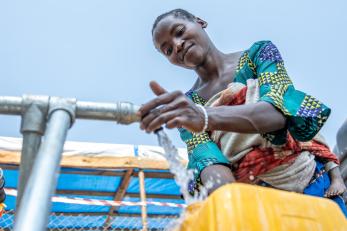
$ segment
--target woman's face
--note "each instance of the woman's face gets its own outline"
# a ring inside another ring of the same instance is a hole
[[[207,34],[204,30],[207,24],[206,22],[198,18],[193,21],[190,21],[186,19],[179,18],[169,15],[160,21],[153,32],[153,39],[155,47],[163,54],[167,57],[170,62],[176,65],[191,69],[195,68],[203,63],[209,50],[210,45],[210,41]]]

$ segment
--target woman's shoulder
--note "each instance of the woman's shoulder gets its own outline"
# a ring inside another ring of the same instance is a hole
[[[247,51],[249,58],[251,58],[253,60],[260,58],[261,60],[274,59],[277,61],[283,61],[279,51],[276,45],[270,40],[260,40],[262,41],[257,41],[253,43]]]
[[[275,46],[274,45],[271,40],[260,40],[262,41],[257,41],[251,44],[251,46],[246,50],[250,53],[255,53],[262,49],[263,48],[267,46],[271,46],[271,45]]]
[[[251,44],[251,47],[250,45],[249,50],[253,49],[255,50],[261,48],[265,46],[272,45],[274,45],[271,40],[259,40],[261,41],[257,41]]]

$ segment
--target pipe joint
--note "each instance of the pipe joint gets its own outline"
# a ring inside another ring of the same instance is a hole
[[[37,133],[41,135],[44,133],[49,104],[49,97],[47,96],[31,95],[23,95],[22,102],[22,111],[21,130],[20,130],[22,134],[26,132],[33,132]]]
[[[140,107],[129,102],[116,102],[116,109],[114,112],[115,121],[120,124],[124,124],[126,125],[131,123],[140,121],[141,119],[137,114],[137,112]]]
[[[58,110],[62,110],[67,112],[69,114],[71,121],[70,126],[71,128],[74,122],[75,122],[76,116],[76,106],[77,100],[74,98],[68,98],[54,97],[50,97],[49,105],[48,118],[52,115],[52,113]]]

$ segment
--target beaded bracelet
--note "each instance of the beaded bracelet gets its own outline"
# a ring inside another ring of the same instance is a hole
[[[197,106],[203,111],[204,115],[204,125],[202,131],[201,131],[198,133],[196,134],[200,134],[203,133],[207,130],[208,126],[208,115],[206,110],[205,107],[201,106],[203,105],[197,104],[195,105]]]

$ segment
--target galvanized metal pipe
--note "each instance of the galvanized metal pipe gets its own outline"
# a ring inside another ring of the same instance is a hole
[[[77,101],[76,106],[76,118],[84,119],[99,120],[106,120],[115,121],[122,124],[127,124],[140,121],[140,117],[137,116],[136,113],[139,108],[140,107],[129,102],[102,103],[94,102],[89,102]],[[0,96],[0,114],[21,115],[23,110],[22,99],[21,97]]]
[[[18,209],[22,198],[27,181],[28,180],[41,142],[41,138],[44,133],[45,128],[46,124],[46,119],[48,111],[49,101],[49,97],[41,96],[23,96],[22,104],[23,115],[22,113],[21,128],[21,132],[23,136],[21,156],[19,170],[20,173],[19,176],[18,193],[16,201],[16,208]]]
[[[76,118],[85,119],[109,120],[116,121],[122,124],[131,124],[129,123],[140,121],[140,117],[136,116],[136,113],[140,107],[129,102],[104,103],[89,102],[85,102],[77,101],[76,108]]]
[[[31,173],[37,154],[41,141],[41,135],[37,133],[31,132],[24,132],[23,135],[22,151],[19,169],[19,175],[18,194],[16,200],[16,208],[18,209],[22,199],[25,187]]]
[[[21,115],[22,111],[22,97],[1,96],[0,96],[0,113],[2,114]]]
[[[14,228],[15,231],[41,231],[46,230],[47,224],[51,209],[51,198],[56,188],[59,167],[61,159],[64,143],[66,139],[68,129],[70,128],[71,122],[71,116],[66,110],[56,110],[51,114],[45,133],[45,137],[41,145],[24,193],[19,209],[15,223]]]
[[[46,229],[51,207],[51,198],[56,187],[59,167],[64,144],[68,130],[76,118],[85,119],[108,120],[115,121],[122,124],[128,124],[140,121],[140,117],[136,113],[140,107],[128,102],[105,103],[85,102],[78,102],[74,99],[65,99],[54,97],[49,98],[42,96],[8,97],[4,96],[0,96],[0,114],[18,115],[22,115],[24,119],[29,121],[21,123],[26,128],[21,130],[24,136],[23,141],[23,155],[25,164],[21,171],[22,179],[20,188],[23,189],[28,176],[29,177],[21,201],[26,203],[20,203],[17,212],[14,228],[15,231],[40,231]],[[50,110],[50,117],[45,134],[44,142],[40,145],[41,135],[38,129],[31,127],[35,123],[34,127],[47,118],[46,113],[42,113],[38,121],[33,112],[31,116],[26,116],[30,110],[36,111],[35,104]],[[27,102],[28,98],[32,100],[29,109]],[[38,146],[39,148],[35,161],[35,156]],[[33,119],[33,123],[29,122]]]

